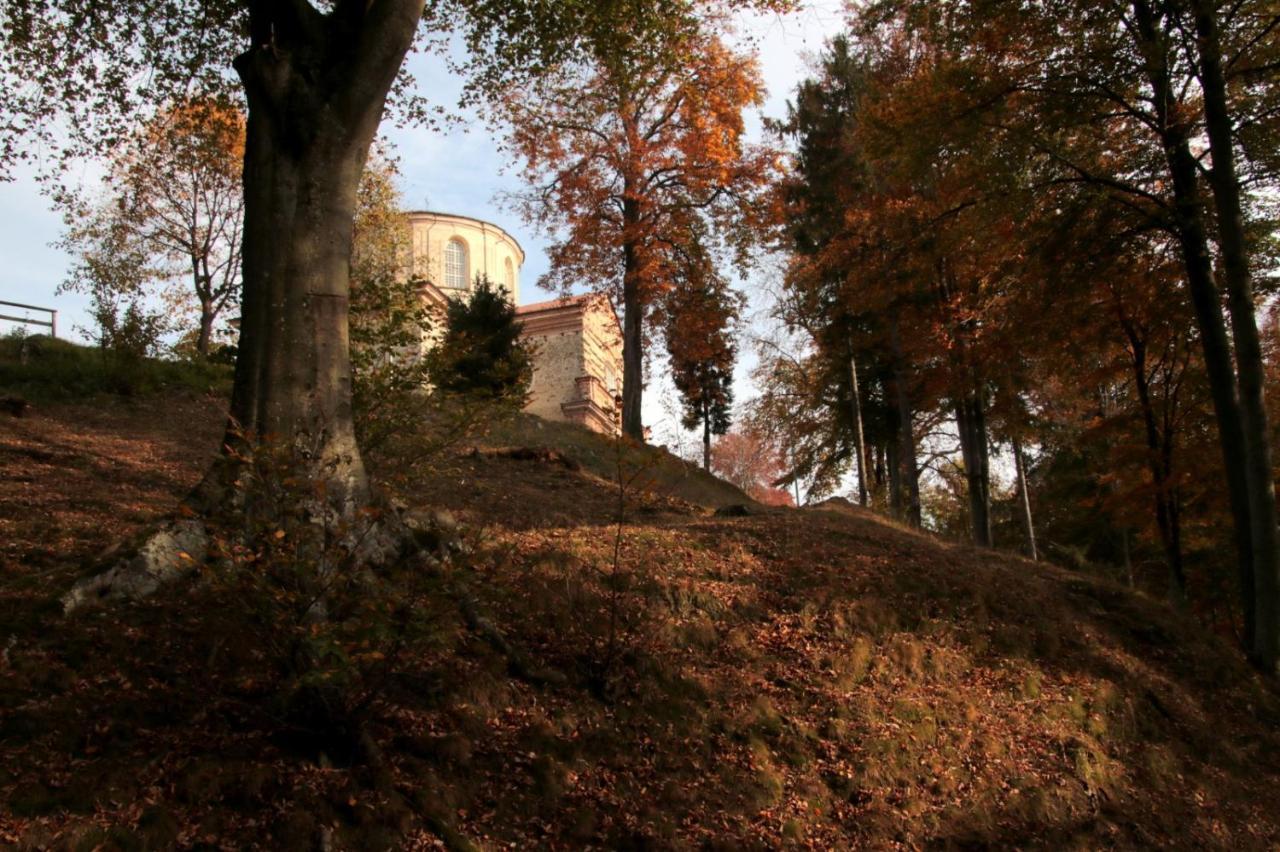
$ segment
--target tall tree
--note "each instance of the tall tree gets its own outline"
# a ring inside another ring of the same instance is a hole
[[[77,255],[92,250],[99,234],[110,231],[134,244],[145,271],[165,285],[165,298],[179,313],[186,301],[194,299],[198,312],[194,347],[200,357],[208,357],[216,322],[226,309],[234,306],[239,295],[241,267],[240,253],[244,210],[240,175],[244,156],[244,118],[237,109],[212,99],[194,98],[170,105],[111,153],[103,200],[89,208],[73,196],[63,198],[68,232],[61,245]],[[68,284],[73,288],[101,284],[77,279]]]
[[[1252,657],[1269,672],[1280,666],[1280,561],[1259,348],[1256,344],[1255,293],[1250,292],[1248,245],[1243,232],[1239,175],[1231,174],[1235,150],[1247,152],[1263,176],[1275,161],[1255,129],[1268,124],[1275,105],[1265,83],[1275,78],[1275,10],[1263,2],[1187,4],[1154,0],[1123,2],[993,2],[942,6],[909,0],[886,0],[873,6],[862,20],[882,38],[906,31],[945,41],[964,59],[964,73],[951,75],[966,111],[933,110],[943,121],[975,116],[989,128],[992,149],[1028,148],[1036,154],[1028,176],[1050,204],[1061,186],[1090,185],[1167,230],[1180,247],[1185,287],[1195,310],[1199,346],[1213,399],[1223,465],[1233,515],[1247,647]],[[1231,319],[1230,330],[1222,313],[1224,285]],[[1221,63],[1221,43],[1231,43],[1231,59]],[[1209,158],[1201,158],[1200,140],[1209,137]],[[1235,68],[1235,84],[1228,83],[1228,67]]]
[[[725,435],[731,424],[733,374],[737,351],[734,339],[734,325],[739,313],[740,301],[711,266],[710,258],[698,254],[691,262],[682,282],[668,297],[663,308],[666,314],[665,334],[673,381],[682,398],[683,406],[682,426],[687,429],[700,429],[702,434],[704,469],[710,471],[712,437]]]
[[[318,6],[304,0],[158,0],[115,0],[87,5],[76,0],[10,4],[0,16],[0,113],[0,163],[7,169],[40,139],[61,142],[71,154],[107,149],[153,103],[168,103],[195,85],[200,91],[238,93],[248,108],[243,177],[242,324],[225,455],[187,501],[198,516],[228,500],[231,474],[262,439],[294,448],[305,473],[321,486],[311,517],[352,522],[372,501],[372,490],[353,430],[348,326],[351,245],[358,181],[394,85],[410,120],[425,116],[424,101],[411,96],[400,66],[417,37],[449,21],[463,31],[476,90],[566,60],[583,46],[586,34],[614,28],[642,14],[654,22],[686,17],[695,3],[665,0],[589,4],[483,0],[426,5],[424,0],[338,0]]]
[[[763,91],[755,61],[726,47],[708,19],[689,18],[657,29],[636,25],[597,39],[587,61],[563,64],[534,87],[512,89],[506,100],[511,149],[524,161],[524,175],[532,189],[522,197],[525,215],[557,237],[550,250],[552,267],[541,284],[564,290],[584,284],[612,291],[623,310],[623,429],[629,436],[643,440],[641,412],[647,316],[665,293],[678,284],[683,256],[712,224],[730,228],[750,214],[775,158],[770,150],[744,142],[744,110],[762,103]],[[731,239],[744,232],[719,231]]]

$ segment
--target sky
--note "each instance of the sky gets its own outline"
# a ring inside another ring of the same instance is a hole
[[[550,298],[533,284],[547,270],[546,241],[504,204],[502,194],[520,190],[521,181],[484,122],[478,120],[447,130],[384,127],[383,134],[399,158],[402,198],[410,209],[427,209],[480,218],[499,225],[517,238],[527,254],[520,276],[520,301],[526,303]],[[82,339],[88,326],[87,297],[56,292],[70,265],[70,257],[55,245],[63,230],[63,221],[41,192],[35,178],[37,166],[18,169],[12,182],[0,183],[0,300],[38,305],[58,309],[59,335]],[[794,13],[742,16],[737,24],[739,38],[756,44],[768,96],[762,115],[781,118],[786,102],[805,73],[808,61],[842,25],[844,0],[808,0]],[[673,390],[659,362],[655,362],[646,395],[644,418],[660,441],[675,444],[678,430],[671,414]],[[456,99],[460,86],[437,56],[414,56],[410,68],[420,89],[440,104]],[[742,402],[751,396],[749,374],[755,360],[750,346],[744,345],[736,379],[737,397]],[[748,296],[750,316],[758,315],[763,306],[759,288],[749,282],[742,285]],[[83,169],[86,182],[95,179],[97,171],[91,163]],[[762,132],[758,115],[749,123],[756,135]],[[13,326],[0,322],[0,334]]]

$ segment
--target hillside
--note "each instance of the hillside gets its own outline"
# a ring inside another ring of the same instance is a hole
[[[250,670],[233,671],[212,635],[200,589],[180,586],[142,604],[63,617],[58,601],[86,559],[158,518],[199,478],[221,432],[220,403],[206,396],[161,396],[127,403],[44,403],[23,418],[0,418],[0,841],[20,849],[617,848],[1183,848],[1266,849],[1280,844],[1280,698],[1227,645],[1150,600],[1088,576],[935,540],[853,508],[757,511],[745,517],[716,517],[711,508],[743,501],[738,492],[656,451],[630,450],[566,427],[525,420],[450,458],[433,475],[393,478],[392,489],[412,509],[448,509],[460,546],[439,572],[432,643],[390,674],[373,710],[378,759],[347,766],[343,755],[300,745],[261,705]],[[627,480],[620,528],[618,472]]]

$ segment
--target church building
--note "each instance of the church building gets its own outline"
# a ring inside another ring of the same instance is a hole
[[[412,211],[407,214],[412,231],[412,272],[427,281],[426,297],[442,307],[448,298],[466,296],[479,274],[505,288],[517,306],[517,315],[523,326],[522,339],[532,344],[534,369],[527,411],[549,420],[572,422],[601,433],[614,434],[620,429],[622,358],[622,335],[618,318],[606,296],[599,294],[564,297],[519,307],[519,274],[525,255],[517,240],[501,228],[482,220],[430,211]]]

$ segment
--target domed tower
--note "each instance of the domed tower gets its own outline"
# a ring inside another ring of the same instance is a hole
[[[472,289],[477,276],[485,276],[495,285],[506,289],[513,303],[519,304],[519,274],[525,255],[517,240],[500,227],[492,223],[468,217],[428,211],[409,211],[407,215],[411,225],[413,258],[412,273],[426,279],[446,297],[460,296]]]

